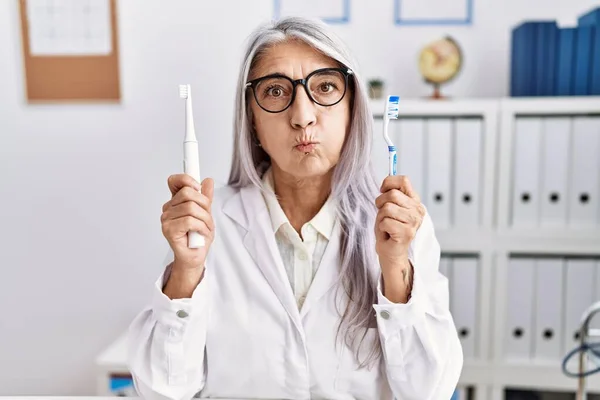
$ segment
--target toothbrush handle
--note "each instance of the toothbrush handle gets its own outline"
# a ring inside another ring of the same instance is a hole
[[[201,183],[200,177],[199,158],[197,142],[193,141],[186,141],[184,144],[184,172],[194,178],[199,183]],[[205,246],[205,238],[198,232],[188,232],[188,248],[199,248]]]
[[[397,159],[396,150],[395,146],[388,146],[389,156],[389,175],[396,175],[397,171],[396,172]]]

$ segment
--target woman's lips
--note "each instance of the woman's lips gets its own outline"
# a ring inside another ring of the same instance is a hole
[[[295,147],[298,151],[306,153],[308,152],[312,152],[315,148],[317,144],[315,143],[303,143],[296,146]]]

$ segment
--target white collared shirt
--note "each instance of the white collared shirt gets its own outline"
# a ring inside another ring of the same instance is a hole
[[[277,245],[299,308],[301,309],[313,279],[318,268],[333,230],[335,222],[335,211],[331,197],[328,199],[318,213],[309,221],[302,226],[301,231],[302,236],[293,228],[277,199],[274,189],[272,170],[268,169],[263,176],[263,183],[269,192],[263,195],[268,209]]]

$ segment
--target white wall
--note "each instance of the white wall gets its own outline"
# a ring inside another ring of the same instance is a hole
[[[181,171],[183,105],[177,95],[177,84],[191,82],[194,92],[196,125],[202,144],[200,148],[204,175],[214,177],[220,185],[227,179],[231,150],[231,118],[233,94],[242,42],[255,25],[271,16],[273,0],[197,1],[122,0],[118,2],[123,103],[114,105],[27,105],[24,98],[21,48],[16,0],[0,0],[0,269],[0,395],[21,394],[93,395],[93,358],[125,329],[131,319],[144,305],[168,247],[160,232],[160,208],[169,197],[166,176]],[[449,32],[463,44],[467,60],[463,74],[444,91],[454,96],[486,97],[506,95],[508,84],[509,28],[524,18],[554,18],[573,23],[579,13],[600,3],[583,0],[508,0],[504,1],[476,0],[474,25],[469,27],[399,27],[392,24],[393,1],[352,0],[351,23],[334,28],[348,41],[358,57],[365,76],[384,76],[391,90],[405,97],[425,96],[430,90],[421,83],[416,68],[416,55],[423,43]]]

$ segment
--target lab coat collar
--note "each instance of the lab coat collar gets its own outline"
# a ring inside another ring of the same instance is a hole
[[[268,209],[260,189],[252,184],[241,189],[223,204],[223,212],[246,230],[243,240],[243,244],[259,268],[275,294],[299,331],[304,336],[302,327],[301,318],[308,313],[311,307],[338,282],[340,259],[340,247],[341,227],[338,221],[336,221],[327,247],[301,310],[299,312],[296,300],[291,289],[282,259],[278,249]]]

